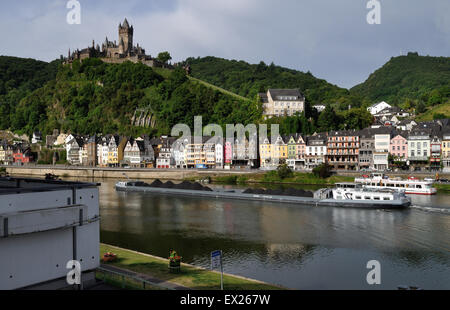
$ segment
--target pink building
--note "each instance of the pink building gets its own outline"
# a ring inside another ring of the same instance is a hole
[[[408,157],[408,142],[405,134],[398,134],[400,135],[396,135],[392,140],[391,138],[390,149],[390,153],[391,155],[400,159],[406,160]]]
[[[298,138],[296,150],[297,158],[295,159],[304,159],[306,155],[306,143],[302,136],[301,136]]]
[[[230,165],[232,164],[233,154],[233,147],[231,142],[227,141],[225,144],[225,148],[224,146],[225,152],[224,161],[225,165]]]

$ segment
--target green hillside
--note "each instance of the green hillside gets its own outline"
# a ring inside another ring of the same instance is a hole
[[[351,89],[351,93],[368,98],[372,102],[386,101],[392,104],[407,107],[417,108],[419,113],[425,112],[426,108],[446,103],[450,98],[450,57],[440,57],[420,56],[416,53],[410,53],[406,56],[394,57],[381,68],[376,71],[363,83]]]
[[[172,127],[179,123],[188,124],[192,129],[194,116],[202,114],[205,123],[217,123],[221,125],[229,123],[250,123],[260,120],[262,113],[260,104],[254,100],[242,99],[189,79],[181,69],[171,71],[163,70],[164,77],[143,64],[135,64],[128,62],[121,64],[107,64],[97,59],[87,59],[81,63],[77,61],[71,66],[59,66],[55,77],[34,90],[28,90],[23,98],[19,98],[15,104],[8,104],[5,100],[0,101],[0,109],[4,109],[3,120],[0,124],[0,130],[6,129],[29,134],[36,129],[48,135],[55,128],[80,134],[111,133],[134,135],[143,133],[154,134],[169,134]],[[156,120],[156,128],[143,128],[133,126],[131,120],[135,110],[141,108],[150,111]],[[16,84],[20,88],[24,84],[20,81]],[[13,92],[19,88],[11,88]]]
[[[0,128],[10,128],[10,114],[13,114],[18,103],[33,91],[41,87],[49,81],[55,79],[60,61],[56,60],[50,63],[39,61],[32,59],[25,59],[14,57],[4,56],[0,56]]]
[[[310,73],[306,73],[274,65],[275,64],[267,65],[263,62],[253,65],[243,61],[229,60],[213,57],[205,57],[203,58],[189,58],[184,61],[191,66],[193,77],[207,82],[247,98],[253,98],[260,92],[265,92],[269,88],[300,88],[307,98],[310,104],[325,103],[342,103],[346,108],[350,103],[354,106],[360,106],[363,99],[350,96],[349,91],[317,78]]]

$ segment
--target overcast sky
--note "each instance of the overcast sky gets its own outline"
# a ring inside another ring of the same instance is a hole
[[[135,29],[135,43],[140,43],[152,57],[168,49],[176,62],[191,56],[214,56],[256,63],[263,61],[311,73],[332,83],[348,88],[360,83],[392,57],[416,50],[420,55],[450,56],[450,0],[381,0],[381,25],[369,25],[366,20],[368,0],[122,0],[81,0],[81,25],[69,25],[66,21],[68,0],[32,0],[6,1],[0,2],[0,26],[1,32],[0,55],[28,57],[49,61],[67,54],[68,49],[84,48],[91,45],[93,39],[98,43],[104,42],[106,35],[111,40],[117,40],[117,26],[126,17]]]

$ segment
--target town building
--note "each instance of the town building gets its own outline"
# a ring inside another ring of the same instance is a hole
[[[108,154],[107,159],[108,157],[107,163],[108,161],[108,167],[118,167],[120,162],[119,155],[120,136],[114,135],[110,138],[108,145]]]
[[[399,131],[401,132],[397,132],[391,140],[390,147],[390,153],[393,157],[395,161],[407,161],[408,157],[408,133],[403,131]]]
[[[206,153],[208,152],[210,156],[216,152],[213,150],[211,145],[208,146],[209,149],[205,148],[205,143],[212,137],[192,137],[190,142],[186,148],[186,158],[187,168],[191,168],[204,169],[208,168],[208,162]],[[210,157],[210,166],[212,163],[212,158]]]
[[[6,141],[2,141],[4,142],[0,143],[0,164],[5,165],[11,165],[14,163],[14,159],[13,152],[14,154],[13,147],[14,146],[9,145]]]
[[[408,137],[408,164],[412,170],[424,170],[428,167],[428,163],[430,158],[431,144],[431,130],[424,128],[418,128],[411,131]]]
[[[367,109],[372,115],[375,115],[379,113],[385,109],[390,108],[392,108],[392,106],[387,103],[383,101],[378,103],[377,103],[371,106]]]
[[[293,170],[301,170],[305,168],[306,144],[304,138],[299,134],[295,134],[285,138],[286,141],[288,141],[288,158],[285,163]]]
[[[305,109],[305,96],[301,93],[299,89],[270,89],[265,93],[260,93],[259,96],[260,96],[264,111],[264,117],[267,118],[277,117],[286,115],[291,117],[297,113],[303,113]]]
[[[314,105],[313,108],[317,110],[317,112],[321,113],[322,112],[326,109],[326,106],[324,105]]]
[[[140,168],[145,168],[145,145],[143,140],[141,140],[130,138],[128,140],[124,150],[124,157],[121,165],[125,167]]]
[[[226,169],[230,169],[232,164],[233,158],[233,141],[229,141],[227,140],[225,141],[224,154],[224,168]]]
[[[33,131],[32,139],[31,143],[34,144],[36,144],[42,142],[42,133],[40,132],[35,131],[34,133]]]
[[[359,160],[359,166],[360,170],[370,170],[374,168],[374,161],[375,143],[375,139],[374,134],[372,128],[366,128],[359,132],[360,139]]]
[[[108,167],[109,144],[111,137],[112,136],[109,135],[101,137],[97,143],[97,161],[99,166],[102,167]]]
[[[80,150],[82,150],[83,146],[83,139],[80,137],[75,137],[71,135],[69,135],[73,137],[66,145],[66,156],[67,162],[71,165],[78,166],[82,164],[82,162],[80,156]]]
[[[373,169],[380,171],[384,171],[389,168],[389,155],[392,133],[392,127],[382,127],[374,130],[374,134],[375,148],[373,156],[374,157],[373,162]]]
[[[333,131],[328,135],[327,148],[327,160],[328,164],[332,166],[337,170],[341,169],[348,170],[355,170],[359,169],[359,164],[358,160],[360,144],[358,133],[355,131]]]
[[[431,149],[430,162],[430,170],[433,171],[439,171],[441,170],[441,166],[442,160],[441,162],[442,150],[442,139],[443,139],[441,134],[437,132],[433,132],[431,136],[431,146],[430,144]]]
[[[286,164],[286,162],[288,158],[288,146],[281,135],[279,135],[276,140],[276,141],[272,146],[271,154],[272,156],[272,160],[271,165],[272,163],[272,168],[277,168],[279,164],[280,165]]]
[[[404,120],[402,120],[395,125],[395,126],[398,130],[407,131],[411,131],[417,124],[414,120],[406,119]]]
[[[263,169],[267,169],[271,167],[272,155],[272,144],[269,138],[266,138],[260,142],[260,148],[259,146],[260,152],[260,167]]]
[[[398,107],[388,107],[374,114],[375,117],[385,117],[388,119],[392,119],[393,117],[399,118],[405,118],[410,117],[410,113]]]
[[[442,155],[442,161],[443,171],[446,172],[450,172],[450,131],[443,132],[441,153]]]
[[[158,156],[156,160],[156,168],[159,169],[165,169],[174,168],[176,165],[175,159],[173,155],[173,149],[172,147],[173,143],[177,140],[174,138],[170,138],[166,136],[162,136],[160,140],[161,140],[161,144],[160,144]]]
[[[173,151],[173,155],[175,163],[175,168],[182,169],[183,169],[187,168],[186,159],[186,149],[187,145],[189,145],[192,138],[193,137],[183,137],[181,138],[176,140],[172,146]]]
[[[312,170],[317,167],[321,165],[326,163],[327,149],[327,138],[326,134],[315,134],[312,136],[308,137],[307,141],[305,159],[305,169]]]

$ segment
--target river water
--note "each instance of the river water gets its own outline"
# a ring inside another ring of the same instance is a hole
[[[395,289],[399,286],[417,286],[424,289],[450,289],[450,195],[441,194],[431,197],[413,196],[413,207],[407,210],[391,211],[306,207],[278,203],[184,198],[167,196],[153,196],[149,194],[116,192],[114,188],[115,180],[95,180],[102,183],[100,190],[101,222],[101,241],[107,243],[167,258],[169,249],[175,249],[183,258],[184,262],[208,268],[210,264],[210,252],[221,249],[224,254],[224,271],[296,289]],[[381,285],[370,286],[366,279],[368,273],[367,264],[372,259],[381,263]]]

